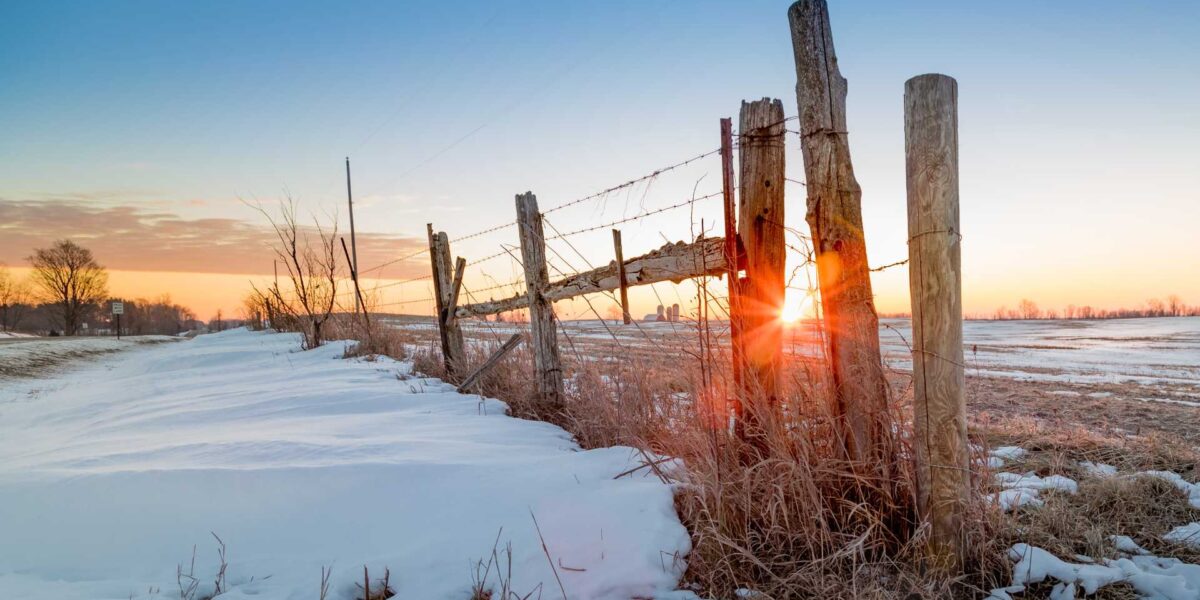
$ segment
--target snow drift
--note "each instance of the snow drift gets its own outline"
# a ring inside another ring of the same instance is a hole
[[[560,597],[558,577],[569,598],[670,597],[682,572],[690,541],[674,510],[671,488],[642,469],[615,479],[641,462],[629,447],[581,451],[564,431],[548,424],[509,418],[501,401],[459,394],[440,380],[411,377],[407,363],[342,359],[341,343],[299,353],[296,336],[236,330],[179,343],[132,349],[51,379],[0,381],[0,598],[117,599],[177,596],[176,569],[181,562],[186,572],[196,546],[196,575],[210,592],[218,564],[214,531],[228,547],[227,599],[317,598],[322,566],[333,566],[330,599],[353,598],[365,564],[376,578],[388,567],[397,598],[467,598],[476,561],[512,543],[512,589],[523,594],[541,585],[546,598]]]

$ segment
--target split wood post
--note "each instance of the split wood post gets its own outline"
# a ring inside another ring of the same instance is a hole
[[[738,243],[736,210],[734,186],[732,119],[723,117],[720,121],[720,154],[722,161],[722,179],[724,230],[724,258],[726,265],[726,277],[728,289],[729,319],[732,367],[735,391],[731,407],[735,424],[741,421],[743,410],[743,403],[740,397],[744,364],[741,329],[741,310],[739,276],[740,247]]]
[[[449,303],[452,290],[450,250],[448,237],[445,232],[434,233],[432,224],[427,224],[435,302],[437,311],[436,319],[443,352],[444,366],[450,380],[456,379],[465,365],[465,346],[460,327],[457,321],[446,324],[446,308]]]
[[[466,265],[466,259],[462,257],[458,257],[456,261],[454,274],[451,286],[451,292],[445,308],[445,313],[442,318],[445,325],[449,326],[453,324],[457,318],[456,313]]]
[[[862,465],[877,465],[885,471],[893,458],[892,434],[887,407],[887,385],[881,359],[878,326],[869,274],[861,210],[861,191],[853,172],[846,130],[846,82],[838,68],[825,0],[799,0],[788,11],[797,73],[797,98],[807,194],[807,216],[814,245],[833,389],[834,413],[842,423],[848,456]]]
[[[905,84],[904,109],[909,244],[909,259],[913,344],[914,416],[918,486],[918,502],[923,520],[930,525],[930,558],[937,567],[957,570],[962,563],[963,552],[962,525],[968,501],[970,480],[964,389],[959,212],[957,108],[957,84],[953,78],[935,73],[910,78]]]
[[[756,420],[754,410],[769,410],[778,398],[779,374],[782,355],[782,327],[781,314],[785,293],[784,186],[785,175],[784,112],[781,100],[765,98],[757,101],[742,103],[739,128],[739,238],[744,248],[745,274],[739,285],[745,370],[743,374],[743,393],[749,404],[745,419],[751,431]]]
[[[628,287],[623,254],[621,231],[613,228],[612,232],[619,279],[620,291],[620,299],[623,323],[627,325],[631,323],[631,316],[628,297]]]
[[[537,393],[541,400],[553,406],[561,405],[563,394],[562,370],[557,346],[556,327],[552,304],[543,293],[549,282],[542,222],[535,195],[531,191],[516,196],[517,222],[528,298],[532,348],[534,353],[535,378],[537,383]]]

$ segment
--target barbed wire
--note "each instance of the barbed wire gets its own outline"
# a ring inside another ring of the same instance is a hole
[[[595,193],[548,209],[542,212],[543,215],[558,211],[591,200],[605,196],[619,190],[654,178],[664,173],[680,168],[698,160],[720,153],[721,149],[717,148],[703,153],[678,163],[657,169],[649,174],[628,181]]]
[[[580,234],[611,227],[617,225],[634,221],[682,207],[691,205],[697,202],[722,195],[722,192],[718,192],[699,197],[694,197],[682,202],[650,211],[645,212],[637,215],[565,233],[560,233],[552,237],[546,238],[546,241],[556,240]]]

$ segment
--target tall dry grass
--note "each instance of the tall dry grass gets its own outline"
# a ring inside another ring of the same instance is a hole
[[[969,597],[1002,584],[1007,563],[995,532],[1001,525],[999,514],[978,500],[964,530],[967,576],[959,577],[922,568],[924,536],[916,511],[914,473],[907,444],[912,429],[898,400],[885,420],[895,425],[889,464],[857,464],[847,459],[830,407],[829,389],[813,362],[797,360],[788,364],[782,397],[772,403],[754,395],[746,400],[756,407],[756,426],[744,440],[729,432],[729,358],[717,352],[711,361],[663,343],[642,346],[575,339],[562,344],[567,393],[563,406],[547,406],[530,395],[531,352],[523,345],[483,380],[478,392],[507,401],[514,416],[552,422],[569,430],[584,449],[625,444],[642,450],[647,469],[677,486],[677,510],[692,537],[692,551],[687,557],[686,584],[706,598],[738,598],[738,590],[752,590],[762,598],[936,598]],[[436,376],[443,370],[439,349],[430,343],[411,354],[416,370]],[[468,345],[468,363],[479,364],[490,354],[490,345]],[[681,458],[684,469],[667,469],[659,457]],[[978,499],[986,481],[978,479]]]

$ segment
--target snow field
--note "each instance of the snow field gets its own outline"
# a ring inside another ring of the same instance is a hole
[[[558,576],[569,598],[689,597],[676,588],[691,543],[674,510],[672,489],[643,469],[614,480],[614,476],[641,464],[631,448],[580,451],[565,431],[549,424],[508,418],[502,401],[459,394],[440,380],[410,377],[409,365],[387,360],[343,360],[340,342],[302,353],[296,335],[232,331],[118,353],[52,379],[0,381],[0,395],[32,400],[0,403],[0,598],[109,599],[175,597],[177,564],[187,571],[194,544],[201,595],[210,589],[218,564],[214,532],[226,542],[229,559],[227,599],[310,599],[318,596],[322,566],[332,566],[330,600],[352,599],[365,564],[375,579],[388,567],[397,598],[467,598],[477,562],[512,544],[512,589],[522,595],[542,585],[543,597],[558,597]]]

